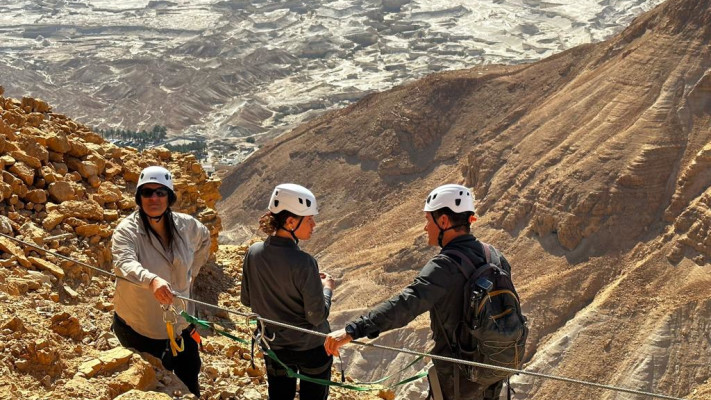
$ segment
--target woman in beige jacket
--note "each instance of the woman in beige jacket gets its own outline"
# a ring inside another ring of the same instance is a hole
[[[181,332],[176,341],[184,343],[184,350],[174,357],[171,351],[161,304],[170,305],[173,301],[173,292],[189,298],[193,281],[209,256],[210,236],[207,228],[191,216],[171,211],[170,206],[176,201],[171,174],[166,168],[152,165],[141,172],[136,191],[138,210],[125,218],[115,229],[112,239],[112,250],[115,274],[127,280],[117,279],[114,299],[114,320],[112,329],[123,346],[149,353],[161,359],[164,366],[176,374],[196,396],[201,397],[198,379],[201,363],[197,344],[191,336],[195,328],[180,320],[175,326],[175,332]],[[189,302],[187,312],[192,313],[193,304]]]

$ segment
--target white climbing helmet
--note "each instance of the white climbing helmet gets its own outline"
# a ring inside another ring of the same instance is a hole
[[[269,211],[276,214],[284,210],[286,210],[298,216],[312,216],[318,214],[318,208],[316,199],[312,192],[304,187],[296,184],[287,183],[276,186],[270,199],[268,207]]]
[[[474,200],[474,196],[469,189],[461,185],[451,184],[447,184],[438,187],[432,191],[426,199],[423,211],[430,212],[438,210],[447,207],[451,209],[454,213],[475,212]]]
[[[157,183],[165,186],[172,191],[174,190],[172,175],[166,168],[159,166],[151,166],[142,170],[137,184],[136,191],[138,192],[141,186],[147,183]]]

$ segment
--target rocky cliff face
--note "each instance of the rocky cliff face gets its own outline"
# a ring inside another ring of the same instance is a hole
[[[222,224],[213,208],[220,197],[218,191],[219,181],[209,179],[193,156],[175,154],[159,148],[140,153],[130,148],[121,148],[107,142],[87,128],[60,114],[53,113],[47,103],[31,98],[16,99],[0,97],[0,144],[3,181],[0,185],[4,207],[1,213],[14,232],[39,244],[48,243],[50,248],[102,267],[110,266],[109,240],[113,229],[120,218],[135,210],[135,186],[141,169],[150,165],[164,165],[175,174],[176,210],[198,216],[210,229],[213,240],[213,253],[217,248],[216,236]],[[14,255],[6,263],[21,262],[25,267],[30,264],[21,252],[9,251],[10,244],[4,250]],[[46,239],[53,236],[63,239]]]
[[[322,206],[316,234],[306,247],[318,255],[321,266],[342,278],[335,305],[343,311],[375,305],[409,282],[434,249],[424,249],[422,201],[430,189],[445,182],[459,182],[473,187],[479,200],[474,234],[499,246],[514,266],[514,275],[531,322],[529,368],[676,395],[702,398],[711,373],[704,335],[709,294],[709,203],[711,176],[707,172],[711,119],[710,67],[711,1],[672,0],[635,20],[624,32],[606,42],[578,47],[530,65],[491,66],[440,74],[377,95],[308,123],[263,148],[223,181],[221,209],[240,210],[224,217],[229,236],[249,237],[275,183],[296,182],[313,188]],[[517,393],[524,398],[614,398],[615,394],[539,380],[519,379],[525,389]],[[373,359],[364,370],[388,367]]]

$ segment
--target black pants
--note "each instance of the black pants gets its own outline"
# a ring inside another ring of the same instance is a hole
[[[454,374],[458,373],[459,388],[460,400],[495,400],[499,399],[503,386],[503,380],[487,386],[482,385],[468,380],[463,371],[460,367],[450,363],[435,360],[434,363],[438,375],[442,397],[446,400],[455,400],[455,379]]]
[[[190,335],[195,326],[192,325],[182,331],[181,336],[184,344],[184,351],[179,352],[177,356],[173,357],[168,340],[159,340],[146,337],[138,333],[128,326],[124,320],[114,313],[114,317],[112,329],[122,346],[135,349],[139,351],[148,353],[160,359],[164,367],[168,370],[173,371],[178,378],[182,381],[195,396],[200,397],[200,389],[198,380],[198,376],[201,366],[201,361],[199,353],[198,345]]]
[[[312,349],[303,351],[296,351],[285,349],[274,350],[274,352],[281,361],[296,372],[309,377],[321,379],[330,380],[333,358],[326,353],[323,345]],[[296,378],[287,377],[286,370],[282,366],[274,361],[265,354],[264,357],[267,368],[268,388],[269,400],[293,400],[296,393]],[[309,382],[301,381],[299,387],[300,400],[325,400],[328,396],[330,387]]]

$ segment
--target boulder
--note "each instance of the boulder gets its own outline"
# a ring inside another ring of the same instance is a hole
[[[71,146],[66,136],[62,134],[52,133],[47,137],[47,145],[49,149],[57,153],[65,154],[71,150]]]
[[[95,162],[91,161],[84,161],[74,157],[66,157],[65,160],[68,167],[71,171],[76,171],[80,174],[82,178],[88,178],[99,174],[99,169]]]
[[[88,237],[92,236],[97,235],[102,231],[102,227],[100,225],[94,224],[85,224],[87,225],[78,226],[76,227],[75,232],[80,236]]]
[[[24,198],[26,200],[36,204],[43,204],[47,202],[47,193],[45,190],[39,189],[34,189],[36,190],[32,190],[28,191]]]
[[[7,217],[2,215],[0,215],[0,232],[7,235],[12,235],[13,231],[12,221]]]
[[[39,245],[43,245],[43,238],[49,236],[47,232],[36,225],[32,222],[26,222],[21,226],[19,230],[22,235],[27,239],[31,239],[35,244]]]
[[[60,279],[64,278],[65,273],[63,269],[56,265],[46,260],[40,258],[34,257],[28,257],[31,263],[37,268],[41,270],[47,271],[51,273],[55,276]]]
[[[110,179],[117,175],[121,173],[122,169],[121,167],[109,161],[106,165],[105,167],[104,174],[107,179]]]
[[[119,214],[117,210],[109,210],[105,209],[104,212],[104,221],[114,221],[118,220],[119,216]]]
[[[59,205],[58,209],[61,214],[86,220],[94,220],[98,221],[103,220],[103,211],[100,205],[96,202],[92,200],[77,201],[77,200],[64,201]]]
[[[89,378],[94,376],[99,373],[110,373],[128,364],[129,361],[134,354],[131,350],[123,347],[117,347],[115,348],[101,353],[98,358],[84,362],[79,368],[79,372]]]
[[[24,162],[24,163],[33,168],[37,169],[41,168],[42,164],[41,160],[28,154],[23,150],[17,150],[15,151],[11,151],[10,154],[15,160]]]
[[[134,355],[131,367],[127,370],[120,373],[110,385],[120,387],[121,389],[126,388],[125,390],[117,390],[120,392],[131,389],[148,390],[157,386],[158,382],[156,378],[156,374],[151,364],[144,360],[139,355]]]
[[[164,393],[154,392],[147,392],[139,390],[131,390],[127,392],[114,398],[114,400],[171,400],[174,398]]]
[[[75,200],[76,196],[74,190],[72,186],[69,182],[62,181],[58,181],[50,184],[48,190],[50,197],[53,201],[57,203],[61,203],[67,201]]]
[[[13,241],[4,237],[0,237],[0,250],[4,252],[12,255],[16,257],[18,261],[22,266],[26,268],[30,268],[32,264],[26,257],[24,251]]]
[[[107,163],[106,159],[100,154],[96,151],[92,151],[85,159],[86,161],[91,162],[96,166],[98,170],[97,175],[102,174],[104,171],[105,167]]]
[[[10,172],[14,174],[18,177],[28,185],[32,185],[34,181],[35,173],[35,169],[20,161],[18,161],[12,165],[9,169]]]
[[[77,139],[72,138],[68,140],[70,144],[70,149],[67,153],[71,156],[78,158],[84,157],[89,154],[89,150],[85,144],[81,141]]]
[[[36,112],[45,113],[50,111],[51,107],[45,102],[41,100],[28,97],[23,97],[21,104],[22,108],[31,112]]]
[[[62,336],[71,338],[75,340],[80,340],[84,334],[78,319],[65,312],[51,316],[51,324],[50,329],[56,333]]]
[[[21,149],[29,156],[40,161],[40,166],[32,166],[36,168],[40,168],[41,164],[47,164],[49,161],[49,153],[47,149],[46,139],[41,136],[25,136],[19,140]],[[35,134],[42,134],[44,133],[34,128]]]
[[[57,226],[64,220],[65,216],[57,211],[50,211],[43,221],[43,228],[49,231],[53,230]]]
[[[121,189],[114,184],[109,181],[105,181],[100,184],[98,191],[98,195],[103,202],[116,202],[122,199],[122,194]]]

